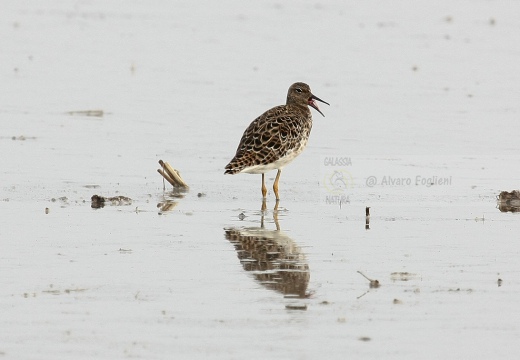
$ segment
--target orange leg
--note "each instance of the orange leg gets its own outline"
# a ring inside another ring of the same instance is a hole
[[[266,174],[262,173],[262,191],[263,199],[266,199],[267,191],[267,189],[265,183],[265,175]]]
[[[273,185],[273,189],[276,197],[276,201],[277,200],[281,199],[279,197],[278,186],[279,180],[281,173],[281,169],[278,169],[277,175],[275,179],[275,181]]]

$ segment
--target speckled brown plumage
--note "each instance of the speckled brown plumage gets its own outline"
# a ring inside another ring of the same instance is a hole
[[[292,85],[288,91],[286,105],[277,106],[267,111],[253,121],[244,132],[234,157],[225,168],[225,174],[248,173],[262,174],[273,169],[278,169],[277,179],[274,186],[276,197],[279,198],[277,189],[279,176],[282,168],[288,164],[304,150],[307,144],[312,126],[312,116],[308,106],[313,107],[322,114],[314,100],[328,104],[312,94],[310,88],[307,84],[299,82]],[[263,180],[263,194],[265,199],[265,186]]]

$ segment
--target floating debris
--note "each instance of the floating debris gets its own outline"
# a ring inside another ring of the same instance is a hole
[[[133,200],[129,198],[124,196],[108,197],[104,197],[97,195],[93,195],[91,198],[91,207],[94,208],[103,208],[106,204],[116,206],[124,206],[131,205]]]
[[[84,185],[85,188],[91,189],[95,189],[100,188],[100,185],[93,184],[89,185],[91,184]]]
[[[49,214],[49,210],[50,211],[48,207],[46,207],[45,210],[45,214]]]
[[[498,287],[501,287],[502,285],[503,280],[500,278],[497,280]]]
[[[0,136],[0,139],[10,139],[14,141],[21,141],[30,140],[34,140],[37,138],[34,136],[30,136],[20,135],[18,136]]]
[[[84,292],[88,290],[87,288],[77,288],[73,289],[66,289],[62,290],[56,289],[42,290],[42,293],[45,294],[57,295],[64,294],[69,294],[79,292]],[[27,297],[25,294],[24,295],[24,297]]]
[[[102,110],[82,110],[78,111],[70,111],[65,113],[72,116],[82,116],[99,117],[103,117],[104,115],[104,111]]]
[[[417,277],[417,275],[413,273],[405,272],[392,272],[390,275],[392,280],[395,281],[408,281],[412,279]]]
[[[66,196],[61,196],[63,197],[55,198],[51,198],[51,200],[50,201],[54,203],[54,202],[58,202],[62,203],[61,207],[64,207],[70,205],[69,200]]]
[[[360,274],[368,280],[369,280],[369,287],[372,288],[379,288],[380,286],[380,284],[378,280],[374,280],[369,278],[364,274],[360,271],[356,271]]]
[[[516,190],[510,191],[512,192],[502,191],[497,197],[498,207],[501,212],[520,212],[520,191]]]
[[[288,304],[284,307],[288,310],[307,310],[307,305],[305,304]]]

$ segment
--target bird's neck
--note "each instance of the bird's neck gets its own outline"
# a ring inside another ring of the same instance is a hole
[[[302,113],[306,114],[310,114],[310,111],[307,105],[306,104],[302,104],[296,103],[292,101],[287,101],[287,103],[286,105],[288,109],[293,109],[297,110]]]

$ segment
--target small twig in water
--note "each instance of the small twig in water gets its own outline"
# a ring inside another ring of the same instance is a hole
[[[369,281],[369,287],[372,288],[376,288],[380,287],[380,284],[378,280],[371,279],[369,278],[364,274],[360,271],[356,271],[364,277]]]

